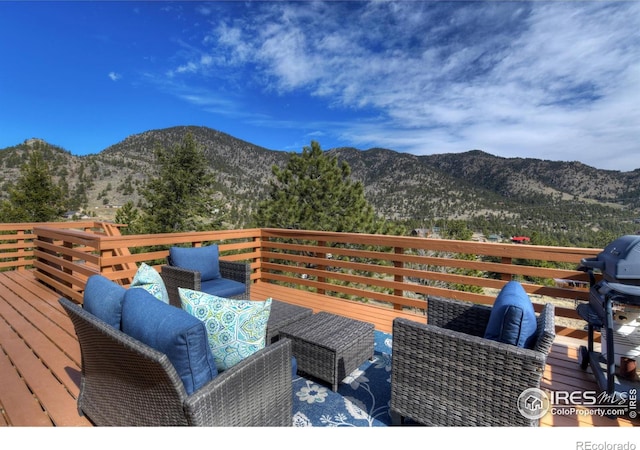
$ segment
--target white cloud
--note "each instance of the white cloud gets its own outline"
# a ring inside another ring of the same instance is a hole
[[[350,145],[381,146],[417,154],[464,151],[477,148],[502,156],[537,157],[560,160],[577,160],[604,168],[636,168],[640,126],[640,2],[406,2],[304,2],[267,2],[250,5],[248,16],[216,16],[201,52],[174,71],[179,74],[202,70],[225,81],[243,76],[266,93],[306,95],[322,100],[329,107],[350,110],[360,115],[359,121],[332,123],[333,129],[321,130],[349,140]]]
[[[189,63],[179,66],[176,70],[177,73],[193,73],[197,71],[198,69],[198,64],[197,64],[193,62],[187,62]]]
[[[123,77],[121,75],[113,71],[108,73],[108,77],[114,82],[119,80]]]

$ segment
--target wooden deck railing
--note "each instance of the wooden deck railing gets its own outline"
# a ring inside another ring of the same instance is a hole
[[[253,269],[252,279],[308,290],[336,298],[385,306],[401,310],[425,312],[427,295],[438,295],[491,305],[497,291],[510,279],[520,280],[539,310],[545,301],[557,301],[556,310],[559,334],[581,338],[586,335],[574,307],[588,299],[588,288],[578,286],[588,282],[588,275],[576,269],[582,258],[596,256],[602,249],[555,247],[432,239],[426,238],[276,229],[258,229],[147,235],[121,235],[113,224],[94,222],[65,224],[16,224],[3,224],[0,230],[9,234],[0,235],[0,268],[19,270],[27,266],[35,267],[38,278],[67,297],[81,302],[85,281],[91,274],[100,273],[124,285],[130,282],[139,264],[145,262],[159,269],[166,259],[170,245],[205,245],[218,242],[223,259],[248,261]]]
[[[90,231],[93,229],[99,230],[102,225],[98,222],[91,222],[84,221],[80,222],[55,222],[43,224],[41,223],[0,223],[0,271],[5,270],[23,270],[32,266],[34,258],[34,240],[37,236],[33,233],[34,227],[45,225],[49,228],[80,229],[86,231]]]
[[[161,265],[165,264],[169,247],[173,245],[183,245],[198,246],[213,242],[219,244],[222,258],[232,260],[245,260],[255,267],[259,244],[254,242],[260,230],[237,230],[214,232],[204,232],[134,235],[121,235],[113,224],[105,223],[96,223],[100,231],[63,230],[45,225],[35,227],[33,231],[36,235],[33,266],[37,269],[36,277],[70,299],[80,302],[86,281],[90,275],[100,274],[125,286],[130,284],[140,263],[144,262],[160,270]]]

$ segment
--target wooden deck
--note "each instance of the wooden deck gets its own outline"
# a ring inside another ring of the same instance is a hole
[[[71,322],[58,303],[59,295],[38,282],[30,270],[0,272],[0,426],[91,426],[90,422],[78,414],[76,404],[80,379],[80,351]],[[565,338],[559,338],[552,350],[544,376],[543,387],[552,390],[597,390],[592,373],[580,371],[577,360],[579,342]],[[396,310],[379,311],[371,308],[339,309],[340,302],[334,303],[323,298],[321,303],[318,295],[258,283],[252,291],[252,298],[262,299],[268,296],[295,303],[307,302],[316,310],[324,310],[347,315],[363,315],[358,318],[375,323],[378,329],[385,331]],[[620,418],[614,419],[588,414],[576,414],[569,416],[553,416],[549,414],[542,421],[542,425],[551,427],[636,426],[638,422]]]

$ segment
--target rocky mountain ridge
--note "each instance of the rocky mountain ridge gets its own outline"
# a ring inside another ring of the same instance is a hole
[[[353,148],[337,148],[324,151],[351,165],[353,178],[363,181],[366,196],[379,214],[391,220],[402,221],[413,227],[429,226],[442,219],[470,221],[476,227],[495,228],[519,228],[550,231],[580,228],[594,230],[629,224],[629,230],[640,213],[640,168],[630,172],[601,170],[576,162],[562,162],[522,158],[502,158],[477,150],[455,154],[413,155],[380,148],[361,150]],[[230,227],[240,227],[248,225],[252,211],[266,195],[273,165],[284,166],[290,153],[261,147],[207,127],[183,126],[148,131],[130,136],[95,155],[77,156],[65,150],[37,139],[27,139],[24,143],[0,150],[0,183],[4,195],[7,187],[17,176],[30,151],[37,148],[43,151],[55,177],[64,181],[78,202],[76,206],[99,218],[109,220],[114,217],[116,208],[129,201],[140,202],[138,189],[155,171],[154,149],[159,145],[169,148],[179,144],[188,131],[203,149],[218,182],[218,187],[230,210]]]

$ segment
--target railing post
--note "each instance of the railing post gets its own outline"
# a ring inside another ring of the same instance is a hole
[[[251,268],[254,268],[255,280],[260,280],[262,275],[262,266],[261,268],[262,256],[261,254],[262,250],[262,235],[254,236],[251,240],[254,244],[255,253],[258,255],[250,261]]]
[[[395,282],[403,283],[404,279],[404,276],[399,274],[395,274],[394,277]],[[395,268],[404,268],[404,264],[402,261],[394,260],[393,263]],[[394,289],[394,295],[399,297],[403,297],[405,291],[398,289]],[[401,247],[394,247],[394,254],[403,254],[405,250]],[[394,303],[393,308],[397,310],[401,310],[402,308],[401,304]]]
[[[16,242],[18,247],[17,252],[18,253],[17,260],[17,270],[20,271],[25,270],[26,262],[24,245],[26,245],[25,234],[24,230],[17,230],[16,237]]]
[[[316,280],[320,283],[326,283],[327,278],[323,276],[319,276]],[[319,258],[326,259],[326,252],[317,252],[317,257]],[[327,266],[323,264],[319,264],[321,265],[318,265],[317,269],[321,271],[325,271]],[[320,247],[325,247],[326,245],[326,241],[317,241],[317,246]],[[325,294],[326,290],[321,288],[317,288],[317,293],[321,294]]]
[[[62,247],[70,249],[73,249],[73,244],[70,242],[64,241],[62,245]],[[69,255],[65,254],[63,254],[61,259],[68,261],[72,263],[73,261],[73,257]],[[69,268],[63,267],[61,272],[71,275],[73,275],[73,271]],[[72,287],[72,283],[66,282],[64,282],[65,285],[71,288]]]
[[[259,253],[259,279],[262,280],[268,272],[263,268],[263,263],[267,262],[269,262],[265,260],[265,256],[263,254],[265,246],[265,244],[272,240],[268,237],[263,236],[261,232],[260,234],[260,249],[258,253]]]
[[[511,281],[513,278],[513,274],[501,273],[501,279],[505,281]],[[501,263],[507,265],[513,264],[512,263],[512,258],[510,257],[502,257],[501,259]]]

